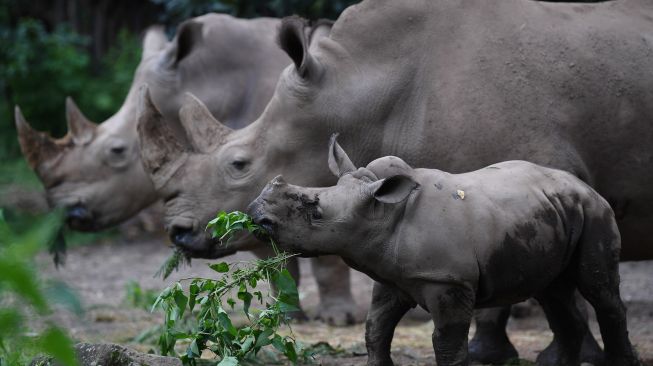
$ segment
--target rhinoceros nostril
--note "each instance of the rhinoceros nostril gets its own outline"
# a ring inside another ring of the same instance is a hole
[[[75,230],[86,231],[91,231],[96,229],[92,213],[85,207],[79,204],[75,204],[77,205],[70,206],[66,208],[65,215],[66,222],[69,226]]]
[[[189,228],[174,226],[170,233],[170,238],[173,243],[178,246],[184,247],[188,247],[192,244],[194,237],[193,229]]]
[[[252,221],[256,224],[263,228],[268,234],[272,235],[275,231],[276,225],[273,220],[267,217],[263,216],[260,216]]]
[[[80,205],[76,205],[69,207],[66,211],[66,218],[70,220],[85,220],[90,218],[90,212],[84,207]]]

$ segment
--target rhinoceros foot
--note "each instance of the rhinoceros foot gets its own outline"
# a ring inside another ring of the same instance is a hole
[[[582,364],[590,364],[594,366],[605,366],[605,358],[602,350],[594,338],[588,331],[584,336],[581,349],[580,360]],[[560,365],[559,355],[560,353],[560,345],[555,339],[539,354],[536,360],[538,366],[551,366]]]
[[[345,326],[363,322],[365,318],[365,312],[357,306],[353,299],[343,299],[343,301],[322,301],[318,307],[314,317],[317,320],[323,321],[330,325],[337,326]]]
[[[483,364],[499,365],[510,364],[511,360],[518,360],[518,353],[517,351],[504,333],[496,334],[492,334],[477,331],[473,339],[469,342],[468,349],[470,361]]]

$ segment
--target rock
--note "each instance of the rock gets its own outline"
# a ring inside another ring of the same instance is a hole
[[[94,344],[80,343],[75,346],[75,350],[77,354],[79,362],[79,366],[181,366],[182,364],[179,359],[171,357],[167,357],[137,352],[122,346],[115,344]],[[50,359],[42,357],[38,357],[31,361],[30,366],[54,366],[58,365]]]

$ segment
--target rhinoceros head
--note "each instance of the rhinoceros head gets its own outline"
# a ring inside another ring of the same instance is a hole
[[[87,119],[69,96],[66,101],[66,114],[68,125],[68,132],[63,138],[55,139],[44,133],[31,128],[18,107],[16,107],[15,118],[21,149],[28,163],[43,183],[49,204],[53,207],[64,207],[68,225],[74,229],[84,231],[96,231],[115,225],[129,218],[156,199],[152,184],[140,161],[135,125],[130,119],[135,119],[133,94],[131,90],[120,110],[104,123],[96,124]],[[151,28],[144,39],[142,60],[134,80],[134,84],[141,82],[146,76],[145,70],[153,57],[168,42],[161,28]]]
[[[346,248],[368,242],[374,242],[373,237],[387,234],[392,223],[388,219],[392,210],[399,209],[400,204],[419,186],[410,175],[406,175],[408,165],[396,157],[378,159],[366,167],[357,169],[337,142],[334,134],[329,145],[329,168],[339,179],[337,185],[330,187],[310,188],[287,184],[280,175],[267,184],[257,199],[250,204],[248,210],[255,222],[263,227],[272,236],[282,249],[307,256],[335,254],[342,254]],[[384,178],[377,177],[377,171],[390,175]]]
[[[198,99],[191,94],[187,94],[179,113],[181,122],[186,132],[185,140],[176,135],[167,124],[161,122],[163,116],[152,102],[148,88],[144,87],[141,92],[138,129],[143,165],[149,174],[160,197],[165,201],[165,226],[173,242],[194,257],[217,258],[248,247],[256,241],[245,238],[243,243],[234,242],[227,248],[222,248],[215,245],[206,245],[212,240],[204,230],[207,223],[220,209],[229,211],[238,209],[243,195],[248,196],[253,194],[251,170],[252,156],[245,149],[229,151],[229,147],[220,145],[229,137],[237,132],[217,122],[206,106]],[[215,153],[217,148],[228,151],[220,155]]]
[[[69,133],[62,138],[54,139],[45,133],[36,131],[30,127],[17,106],[15,116],[19,140],[22,151],[30,166],[37,174],[46,189],[48,201],[51,206],[65,207],[68,225],[77,230],[95,231],[122,221],[124,215],[132,215],[145,205],[153,201],[154,191],[139,161],[138,151],[133,137],[110,133],[87,119],[80,111],[70,97],[66,103]],[[119,194],[120,188],[132,185],[137,189],[132,195]]]

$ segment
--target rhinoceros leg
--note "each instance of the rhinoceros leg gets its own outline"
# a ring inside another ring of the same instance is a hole
[[[551,329],[554,335],[554,340],[557,344],[557,352],[538,356],[535,363],[539,366],[578,366],[580,363],[580,352],[584,333],[589,332],[587,324],[582,314],[577,307],[574,296],[575,288],[573,279],[565,277],[560,278],[540,295],[535,297],[540,303],[545,313]]]
[[[300,284],[300,275],[299,264],[298,259],[295,257],[288,260],[287,265],[287,269],[295,281],[298,288]],[[260,258],[268,258],[274,255],[274,251],[267,246],[261,246],[252,250],[253,254]],[[291,318],[297,321],[304,321],[309,320],[305,313],[300,304],[300,310],[289,314]],[[273,285],[273,290],[276,294],[276,289]]]
[[[626,316],[626,309],[621,299],[619,285],[619,254],[620,240],[616,225],[611,219],[612,215],[605,215],[586,223],[579,245],[579,263],[578,268],[583,269],[578,271],[577,276],[578,288],[581,293],[590,303],[594,307],[604,343],[606,364],[612,366],[637,366],[641,365],[629,339],[628,334]]]
[[[518,353],[510,341],[506,333],[506,326],[510,313],[510,307],[480,309],[475,312],[476,331],[473,338],[469,344],[469,355],[471,361],[486,364],[498,364],[502,365],[512,359],[518,358]]]
[[[473,289],[457,285],[438,284],[429,286],[422,292],[426,305],[432,316],[435,326],[432,338],[437,366],[464,366],[469,365],[470,361],[468,353],[468,339],[469,329],[474,311],[475,297]]]
[[[389,366],[393,365],[391,357],[391,344],[395,328],[399,321],[410,308],[415,306],[415,304],[406,299],[389,286],[376,282],[375,281],[373,289],[372,300],[367,316],[365,337],[368,354],[367,366]]]
[[[583,363],[588,363],[594,366],[605,366],[605,358],[602,350],[588,328],[583,338],[581,349],[580,360]],[[554,360],[557,359],[557,353],[560,352],[559,345],[555,338],[538,356],[541,360],[550,359],[549,364],[554,364]],[[583,316],[585,322],[588,322],[588,310],[584,299],[577,291],[575,297],[577,306]]]
[[[320,299],[316,318],[324,321],[330,324],[340,326],[362,322],[363,318],[363,313],[357,306],[353,298],[351,291],[349,267],[339,257],[333,256],[324,256],[311,259],[312,270],[317,282]]]

